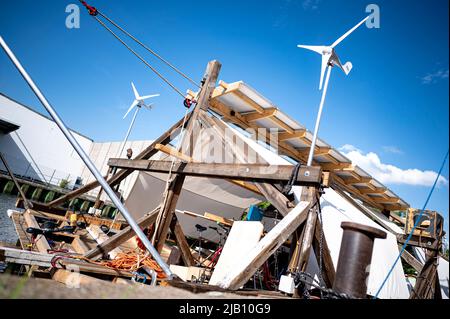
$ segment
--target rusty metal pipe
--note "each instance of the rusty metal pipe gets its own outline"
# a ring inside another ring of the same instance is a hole
[[[349,222],[343,222],[341,225],[344,231],[342,239],[335,279],[333,285],[333,289],[337,292],[346,294],[352,298],[366,298],[367,294],[367,281],[370,270],[374,241],[376,238],[385,239],[387,235],[385,232],[376,228],[360,224]]]

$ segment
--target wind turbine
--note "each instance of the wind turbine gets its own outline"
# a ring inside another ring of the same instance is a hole
[[[160,94],[149,95],[145,96],[140,96],[133,82],[131,82],[132,87],[135,97],[135,99],[126,113],[123,118],[124,119],[126,118],[128,114],[132,111],[133,108],[136,108],[131,122],[119,152],[116,157],[120,157],[124,150],[125,146],[126,143],[130,134],[138,113],[141,108],[143,107],[149,110],[151,110],[153,104],[146,105],[144,101],[150,98],[156,97],[160,95]]]
[[[310,50],[320,54],[322,56],[321,73],[320,78],[319,91],[323,88],[321,100],[319,107],[318,115],[316,121],[315,128],[307,163],[308,167],[312,164],[317,137],[320,124],[321,116],[326,96],[329,81],[332,68],[337,65],[347,76],[349,74],[353,67],[351,62],[347,62],[343,65],[335,51],[335,47],[365,22],[371,16],[368,16],[339,38],[332,44],[329,46],[320,46],[298,45],[298,47]],[[323,83],[326,70],[325,84]]]

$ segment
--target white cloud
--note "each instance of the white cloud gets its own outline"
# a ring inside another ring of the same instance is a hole
[[[384,151],[388,153],[396,154],[400,155],[405,153],[402,150],[395,146],[384,146],[382,147]]]
[[[449,70],[441,69],[437,71],[432,73],[429,73],[421,78],[423,84],[428,84],[435,83],[439,80],[448,78],[449,76]]]
[[[320,1],[321,0],[304,0],[302,3],[303,9],[308,10],[314,10],[318,9],[318,5]]]
[[[353,146],[347,144],[340,148],[340,151],[352,161],[354,165],[357,165],[370,174],[376,179],[382,183],[389,184],[399,184],[419,186],[432,186],[437,176],[436,172],[428,170],[423,171],[415,168],[409,169],[402,169],[393,165],[382,163],[380,158],[376,153],[370,152],[365,154],[365,153]],[[441,175],[438,180],[438,185],[448,185],[448,180]]]

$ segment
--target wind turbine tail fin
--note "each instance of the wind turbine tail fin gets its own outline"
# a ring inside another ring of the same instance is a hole
[[[351,71],[353,67],[353,66],[351,62],[346,62],[342,67],[343,70],[346,75],[348,75]]]

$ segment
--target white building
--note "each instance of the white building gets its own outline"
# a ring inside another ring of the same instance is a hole
[[[0,93],[0,149],[14,173],[20,175],[37,180],[58,185],[62,179],[70,180],[69,187],[74,185],[76,181],[80,176],[84,165],[79,157],[55,123],[48,117]],[[73,135],[84,150],[89,153],[93,143],[91,139],[71,129]],[[0,164],[0,169],[4,169],[3,164]]]
[[[0,93],[0,152],[5,156],[8,163],[14,173],[27,178],[58,185],[63,178],[70,181],[68,188],[72,188],[78,179],[83,185],[94,181],[94,177],[88,169],[52,119]],[[108,159],[118,157],[119,148],[122,142],[108,142],[98,143],[76,131],[70,130],[75,138],[89,156],[94,164],[101,172],[104,177],[108,170]],[[152,141],[128,141],[125,146],[124,150],[131,148],[135,156],[150,145]],[[132,174],[121,183],[119,191],[126,198],[137,177],[137,172]],[[93,196],[97,195],[99,187],[87,193]],[[0,163],[0,170],[5,170],[2,163]],[[102,200],[108,197],[103,193]],[[127,129],[124,125],[124,134]],[[125,153],[120,155],[125,158]]]

